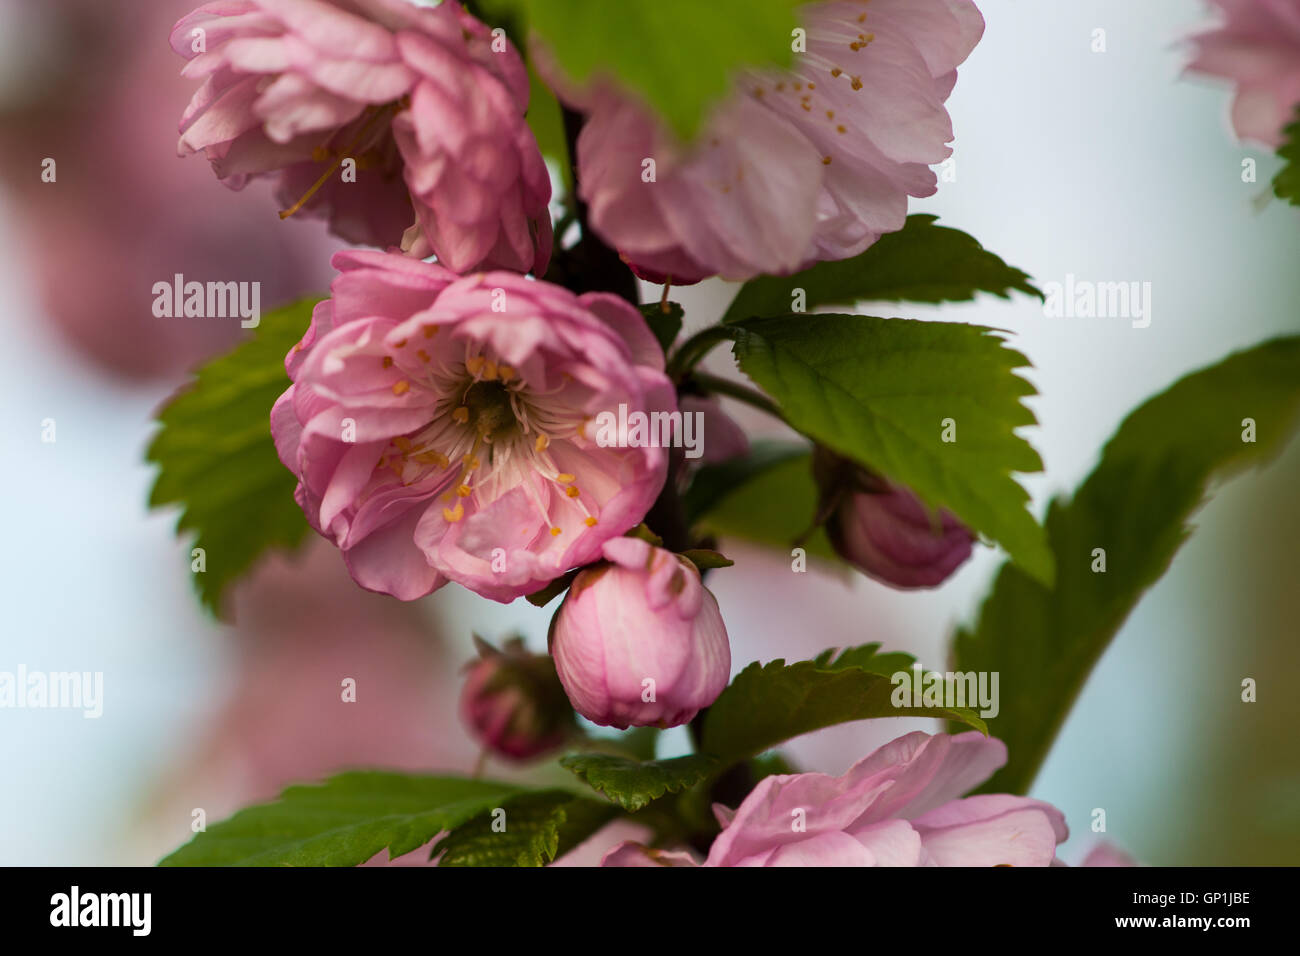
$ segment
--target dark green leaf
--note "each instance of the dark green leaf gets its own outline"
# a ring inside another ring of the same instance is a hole
[[[838,560],[822,528],[807,535],[817,515],[818,493],[811,473],[811,456],[806,446],[779,445],[761,446],[757,444],[749,457],[702,468],[685,495],[686,508],[701,532],[729,539],[768,545],[789,553],[800,540],[808,556],[826,561]]]
[[[195,585],[203,604],[217,615],[225,588],[251,568],[258,558],[271,549],[292,549],[300,543],[309,527],[293,496],[297,478],[279,461],[270,433],[269,416],[273,403],[290,384],[284,369],[284,357],[307,328],[314,300],[306,300],[263,316],[254,336],[226,355],[210,361],[199,370],[195,381],[171,399],[158,415],[161,428],[150,443],[146,459],[161,466],[148,503],[155,508],[177,504],[182,507],[176,533],[195,532],[194,546],[203,549],[206,571],[194,573]]]
[[[764,665],[755,662],[738,674],[708,710],[704,722],[701,751],[721,757],[726,764],[758,754],[796,736],[840,723],[871,718],[915,716],[956,720],[984,732],[984,722],[967,708],[894,707],[892,673],[911,669],[912,657],[900,654],[877,655],[878,644],[862,648],[847,650],[833,661],[824,654],[815,661],[803,661],[788,665],[779,659]]]
[[[1284,132],[1284,143],[1277,153],[1286,164],[1273,181],[1274,192],[1280,198],[1287,200],[1293,205],[1300,205],[1300,111],[1298,111],[1296,121],[1287,126]]]
[[[1032,385],[1014,371],[1030,363],[991,329],[964,324],[826,314],[749,319],[735,324],[735,355],[742,369],[778,402],[791,426],[834,450],[912,489],[927,505],[949,509],[968,526],[1002,545],[1014,560],[1036,578],[1050,583],[1053,561],[1042,530],[1025,507],[1029,496],[1011,475],[1042,470],[1039,455],[1015,430],[1035,423],[1035,417],[1021,400],[1036,393]],[[955,441],[943,441],[947,421],[952,423]]]
[[[1206,498],[1212,481],[1275,457],[1292,431],[1300,409],[1300,336],[1271,341],[1188,376],[1131,413],[1107,445],[1097,467],[1070,500],[1058,499],[1050,507],[1046,527],[1058,569],[1056,585],[1049,589],[1008,564],[1001,569],[975,628],[958,633],[954,666],[957,670],[1000,672],[1000,714],[989,721],[991,733],[1007,742],[1010,762],[985,785],[988,792],[1026,792],[1088,674],[1143,593],[1163,574],[1190,533],[1188,519]],[[1244,418],[1256,421],[1257,442],[1243,442]],[[1095,549],[1105,550],[1105,572],[1094,572]]]
[[[353,866],[365,862],[386,847],[391,858],[410,852],[431,841],[440,831],[452,828],[520,793],[520,787],[490,781],[381,772],[351,772],[332,777],[321,784],[288,788],[276,801],[243,809],[229,819],[213,825],[160,862],[164,866]]]
[[[664,760],[640,762],[609,754],[589,753],[565,756],[560,763],[624,809],[634,812],[668,793],[675,793],[693,786],[703,780],[717,765],[716,758],[702,754],[695,754]]]
[[[709,549],[692,549],[680,552],[681,556],[686,558],[702,571],[734,566],[734,562],[716,551]]]
[[[1008,299],[1013,289],[1041,299],[1043,294],[1029,282],[1029,276],[983,248],[972,236],[958,230],[937,225],[937,216],[918,214],[909,217],[903,230],[885,235],[862,254],[846,260],[821,262],[793,276],[763,276],[744,284],[722,320],[729,323],[751,317],[790,313],[795,289],[804,290],[806,311],[833,305],[848,306],[858,302],[905,301],[934,303],[971,300],[981,291]]]
[[[678,303],[670,302],[666,313],[658,302],[640,306],[640,311],[666,355],[682,329],[684,311]]]
[[[498,808],[485,811],[457,827],[432,847],[430,857],[442,854],[438,865],[446,867],[540,867],[563,855],[595,833],[617,814],[617,808],[607,803],[579,797],[568,791],[552,790],[519,794],[508,799]]]

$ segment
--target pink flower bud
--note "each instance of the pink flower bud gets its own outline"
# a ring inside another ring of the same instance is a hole
[[[859,491],[850,493],[839,505],[828,526],[828,534],[840,555],[870,577],[899,588],[926,588],[938,586],[971,556],[974,537],[968,528],[948,511],[931,512],[908,488],[892,485],[879,492]]]
[[[525,760],[541,755],[562,745],[574,728],[573,712],[556,677],[554,665],[548,656],[528,653],[521,639],[515,638],[506,643],[504,652],[475,637],[481,658],[469,665],[460,701],[461,717],[477,740],[497,755],[518,760]]]
[[[828,514],[826,533],[839,555],[868,576],[898,588],[928,588],[938,586],[971,556],[974,534],[948,510],[932,511],[909,489],[862,468],[820,446],[814,451],[814,475],[821,490],[823,514]]]
[[[551,650],[559,677],[575,709],[594,723],[624,729],[631,725],[669,727],[689,722],[700,709],[712,703],[726,686],[730,671],[730,653],[727,632],[714,596],[704,587],[697,569],[686,559],[635,538],[622,537],[604,543],[603,553],[608,562],[583,571],[575,580],[551,627]]]

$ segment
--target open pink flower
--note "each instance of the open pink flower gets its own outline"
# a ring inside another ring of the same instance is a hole
[[[739,281],[761,273],[790,273],[815,260],[836,260],[859,254],[883,234],[903,227],[909,198],[933,194],[937,181],[929,166],[947,159],[953,133],[945,102],[955,83],[957,69],[983,34],[983,18],[971,0],[837,0],[800,8],[808,42],[789,72],[749,71],[738,78],[734,94],[713,112],[695,143],[685,148],[638,102],[606,85],[587,91],[560,91],[589,115],[578,141],[579,194],[588,202],[591,226],[645,278],[687,284],[713,274]],[[646,159],[655,161],[653,181],[648,181]]]
[[[1273,148],[1281,146],[1283,129],[1294,119],[1300,100],[1300,0],[1213,0],[1224,15],[1222,24],[1193,38],[1196,54],[1188,70],[1229,80],[1237,87],[1231,115],[1234,131],[1242,139],[1254,140]]]
[[[299,209],[328,218],[332,231],[353,243],[402,248],[420,259],[432,254],[456,273],[489,267],[543,273],[551,253],[550,181],[536,142],[524,119],[528,98],[528,78],[517,51],[451,0],[431,9],[403,0],[213,0],[178,21],[170,38],[174,50],[190,59],[183,75],[204,80],[181,120],[180,154],[204,151],[222,182],[238,190],[253,176],[279,173],[278,197],[290,215]],[[355,182],[344,178],[346,161],[355,161]]]
[[[1006,762],[1005,745],[973,731],[954,736],[913,732],[884,745],[839,777],[816,773],[766,776],[734,812],[715,807],[724,830],[713,842],[704,866],[1050,866],[1055,858],[1055,847],[1069,835],[1062,814],[1051,805],[1029,798],[997,794],[962,797]],[[607,852],[602,865],[689,865],[692,861],[685,853],[663,853],[625,842]]]
[[[449,579],[503,603],[533,591],[566,571],[597,559],[603,543],[640,523],[666,479],[667,448],[600,446],[591,426],[598,413],[625,404],[630,413],[672,412],[676,402],[658,345],[637,310],[615,296],[597,292],[576,296],[561,287],[501,271],[458,278],[442,267],[394,254],[357,251],[336,254],[332,298],[316,306],[310,329],[285,360],[293,385],[277,401],[270,421],[281,460],[300,477],[296,497],[313,526],[342,549],[354,579],[362,586],[409,600],[429,593]]]

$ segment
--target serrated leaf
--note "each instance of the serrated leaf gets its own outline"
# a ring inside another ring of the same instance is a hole
[[[1055,587],[1047,588],[1011,565],[1002,567],[975,627],[958,632],[954,668],[963,671],[1000,671],[1000,713],[989,721],[990,732],[1008,743],[1010,761],[983,787],[989,792],[1026,793],[1090,671],[1144,592],[1163,574],[1190,533],[1188,519],[1206,498],[1212,482],[1240,469],[1268,461],[1280,451],[1300,416],[1300,336],[1272,340],[1186,377],[1130,414],[1104,449],[1099,464],[1072,498],[1053,501],[1045,526],[1058,569]],[[1257,442],[1243,442],[1243,419],[1256,421]],[[1092,571],[1097,547],[1105,550],[1105,573]]]
[[[725,764],[756,755],[794,737],[840,723],[873,718],[914,716],[956,720],[985,733],[984,721],[967,708],[894,707],[892,673],[910,670],[913,658],[904,654],[877,655],[878,644],[862,648],[845,651],[833,658],[824,654],[819,659],[788,664],[780,658],[765,665],[755,662],[740,673],[708,709],[703,726],[701,751],[719,756]]]
[[[356,866],[388,847],[390,859],[407,853],[431,841],[439,832],[456,826],[522,792],[519,787],[508,784],[446,776],[421,776],[377,771],[344,773],[315,785],[290,787],[275,801],[245,809],[197,834],[192,840],[159,862],[161,866]]]
[[[602,753],[568,755],[559,762],[610,800],[629,811],[635,812],[668,793],[675,793],[696,785],[718,767],[717,759],[706,754],[694,754],[664,760],[638,761]]]
[[[1052,558],[1041,529],[1026,508],[1028,495],[1011,474],[1041,471],[1039,454],[1014,430],[1037,422],[1022,400],[1036,390],[1014,370],[1030,365],[1024,355],[1007,347],[995,330],[972,325],[833,314],[749,318],[730,327],[735,335],[734,353],[742,369],[779,403],[790,425],[833,450],[911,488],[927,505],[949,509],[968,526],[1002,545],[1013,559],[1038,580],[1051,582]],[[944,421],[953,420],[956,441],[943,442]]]
[[[936,215],[916,214],[908,217],[904,229],[885,235],[860,255],[844,260],[822,262],[791,276],[761,276],[744,284],[723,318],[724,323],[791,312],[794,289],[803,289],[807,312],[824,306],[851,305],[858,302],[905,301],[934,303],[972,300],[980,291],[1008,299],[1012,290],[1043,298],[1026,273],[1009,265],[965,232],[938,225]]]
[[[751,66],[786,67],[792,62],[791,32],[798,24],[794,11],[800,0],[652,0],[613,2],[609,0],[521,0],[531,27],[566,75],[580,84],[598,75],[610,75],[650,105],[682,140],[692,138],[708,108],[729,93],[736,70]]]
[[[204,606],[217,615],[225,589],[270,549],[293,549],[302,541],[309,527],[293,496],[297,479],[279,461],[270,432],[269,416],[273,403],[290,384],[284,369],[284,356],[306,330],[315,300],[305,300],[263,315],[254,335],[230,352],[201,366],[194,381],[175,395],[157,415],[161,428],[151,442],[145,458],[161,466],[148,500],[151,507],[182,506],[176,533],[195,532],[194,546],[203,549],[206,571],[193,573],[195,587]]]
[[[668,302],[666,313],[660,303],[653,303],[640,306],[640,310],[648,325],[666,355],[680,333],[683,323],[684,312],[681,305],[675,302]]]
[[[1277,154],[1286,164],[1273,180],[1274,193],[1280,198],[1288,201],[1293,205],[1300,205],[1300,111],[1297,111],[1297,119],[1284,129],[1284,142]]]
[[[431,857],[441,854],[439,865],[445,867],[540,867],[563,855],[599,830],[617,814],[617,808],[609,804],[576,796],[568,791],[551,790],[519,794],[506,800],[499,809],[504,810],[503,816],[493,808],[454,828],[431,848]]]
[[[771,442],[755,442],[748,455],[699,469],[683,498],[689,521],[703,533],[772,546],[788,552],[812,526],[817,514],[818,492],[811,473],[811,456],[806,445]],[[835,560],[835,554],[824,532],[819,528],[801,543],[809,556],[829,561]]]

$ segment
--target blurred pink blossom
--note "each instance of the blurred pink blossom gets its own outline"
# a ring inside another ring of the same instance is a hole
[[[1231,114],[1232,124],[1237,136],[1275,148],[1281,146],[1283,129],[1296,118],[1297,107],[1300,103],[1300,0],[1212,0],[1224,17],[1219,25],[1191,38],[1196,54],[1188,67],[1189,71],[1226,79],[1236,87]]]

